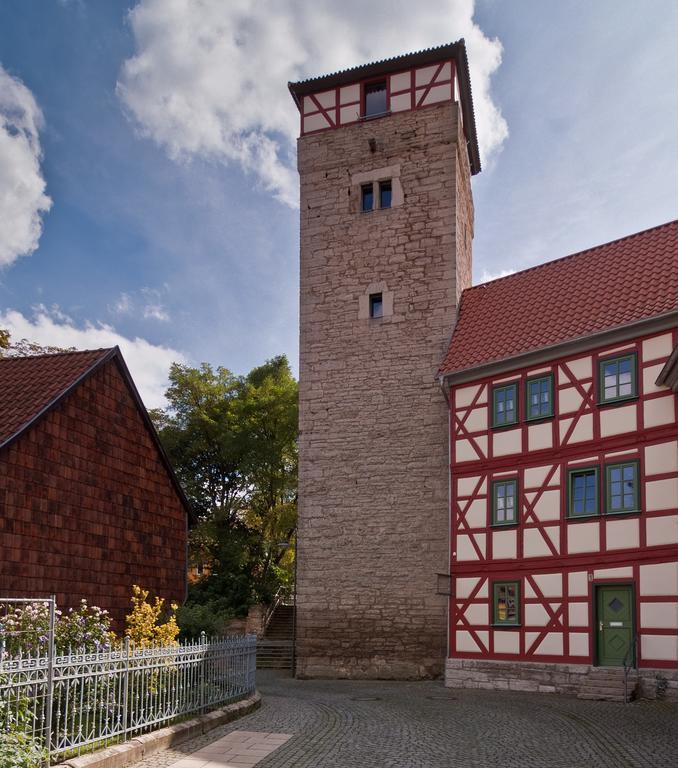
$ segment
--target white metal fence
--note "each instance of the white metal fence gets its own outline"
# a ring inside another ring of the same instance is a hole
[[[212,709],[245,697],[255,691],[256,635],[247,635],[208,641],[204,638],[194,643],[135,649],[127,641],[117,649],[96,653],[54,654],[52,642],[34,655],[9,655],[0,648],[0,731],[25,733],[46,750],[51,758],[69,756],[119,742],[170,723],[180,718]]]

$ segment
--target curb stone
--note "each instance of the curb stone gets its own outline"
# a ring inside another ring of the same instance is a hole
[[[163,728],[153,732],[136,737],[127,742],[109,747],[91,754],[70,759],[52,768],[121,768],[140,761],[158,752],[180,744],[253,712],[261,706],[261,695],[256,691],[252,696],[190,720]]]

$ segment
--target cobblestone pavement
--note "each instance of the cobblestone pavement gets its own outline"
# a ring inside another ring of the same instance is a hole
[[[444,689],[442,682],[388,682],[298,681],[278,673],[258,671],[258,686],[264,700],[259,711],[171,751],[164,752],[138,764],[136,768],[164,768],[229,732],[243,730],[293,734],[293,738],[257,764],[257,768],[458,768],[640,768],[678,768],[678,705],[652,702],[624,704],[582,701],[558,695]]]

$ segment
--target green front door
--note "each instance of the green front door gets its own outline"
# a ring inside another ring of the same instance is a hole
[[[633,639],[633,586],[629,585],[597,585],[596,590],[596,657],[598,666],[623,666],[625,658],[628,664],[634,663],[631,650]]]

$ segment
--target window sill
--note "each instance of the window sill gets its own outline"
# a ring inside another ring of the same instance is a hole
[[[495,529],[516,528],[521,524],[517,522],[507,522],[503,523],[499,522],[491,522],[489,527]]]
[[[567,522],[590,521],[594,519],[599,519],[602,515],[599,513],[592,513],[586,515],[566,516],[565,520]]]
[[[606,517],[621,517],[639,515],[643,512],[639,509],[635,509],[633,510],[611,511],[606,511],[604,515]]]
[[[498,623],[493,623],[490,625],[492,628],[505,629],[520,629],[523,625],[520,623],[514,623],[510,624]]]
[[[601,401],[597,403],[598,407],[601,408],[619,406],[633,402],[639,401],[639,394],[635,394],[630,396],[624,397]]]
[[[496,431],[501,431],[510,429],[515,428],[520,426],[520,422],[516,420],[517,421],[505,424],[497,425],[491,425],[491,430]]]
[[[358,117],[358,122],[365,122],[390,116],[392,114],[390,110],[372,115],[362,115]]]
[[[530,417],[525,417],[525,423],[537,423],[544,422],[555,419],[555,414],[550,414],[550,415]]]

